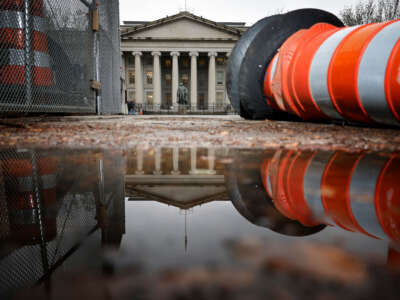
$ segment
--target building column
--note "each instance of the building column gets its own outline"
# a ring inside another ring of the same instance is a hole
[[[215,167],[215,149],[213,148],[209,148],[208,151],[208,160],[209,174],[216,174]]]
[[[197,64],[197,58],[199,55],[199,53],[197,52],[190,52],[189,54],[191,58],[191,83],[190,87],[191,91],[190,96],[190,102],[193,109],[193,106],[196,110],[197,108],[197,92],[198,94],[197,87],[197,71],[198,73]]]
[[[180,174],[179,167],[179,148],[175,147],[173,149],[173,171],[170,173],[173,175],[178,175]]]
[[[143,167],[143,150],[139,148],[139,150],[137,147],[136,154],[137,169],[135,173],[135,174],[139,175],[143,175],[144,174]]]
[[[177,94],[179,83],[179,66],[178,62],[179,52],[178,52],[175,51],[170,53],[172,57],[173,62],[172,63],[172,106],[176,106],[177,104]]]
[[[225,98],[223,99],[226,101],[222,104],[226,105],[230,105],[231,104],[229,96],[227,91],[226,84],[225,85]],[[226,55],[226,56],[229,61],[231,54],[231,52],[227,52]],[[226,72],[225,75],[226,77]]]
[[[191,168],[189,174],[196,174],[197,172],[197,148],[192,147],[190,152],[191,164]]]
[[[144,103],[143,98],[144,93],[143,88],[143,75],[142,64],[141,60],[142,52],[137,51],[132,53],[135,57],[135,80],[136,100],[136,104],[142,104]]]
[[[121,51],[121,77],[122,79],[121,86],[122,112],[125,116],[126,115],[129,113],[127,108],[126,89],[127,82],[126,71],[126,55],[125,53]]]
[[[152,173],[156,175],[160,175],[162,174],[161,167],[161,148],[157,148],[155,151],[155,171]]]
[[[161,106],[161,71],[160,60],[161,52],[152,52],[153,58],[153,103],[156,108]]]
[[[208,85],[208,106],[210,107],[215,106],[216,102],[216,70],[215,59],[218,53],[214,52],[210,52],[208,53],[209,59],[209,64]]]

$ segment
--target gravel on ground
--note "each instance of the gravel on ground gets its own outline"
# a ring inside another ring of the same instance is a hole
[[[115,116],[48,116],[0,120],[0,147],[44,147],[97,148],[168,147],[172,146],[185,147],[222,147],[245,148],[285,148],[308,149],[340,149],[352,151],[366,150],[371,151],[400,151],[400,130],[388,128],[370,128],[345,125],[274,121],[248,121],[234,115],[222,116],[163,116],[159,115],[133,116],[113,115]]]

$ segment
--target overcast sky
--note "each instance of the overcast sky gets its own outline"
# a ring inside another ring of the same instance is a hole
[[[292,10],[302,8],[311,8],[309,7],[324,9],[336,14],[344,7],[358,2],[360,0],[232,0],[228,1],[224,0],[187,0],[187,10],[195,14],[214,21],[227,21],[246,22],[249,26],[258,20],[281,9],[288,10]],[[120,15],[121,23],[128,20],[141,21],[152,21],[166,16],[175,14],[185,9],[185,0],[120,0]]]

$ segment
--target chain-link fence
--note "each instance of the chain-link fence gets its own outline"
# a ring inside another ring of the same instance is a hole
[[[112,153],[101,151],[70,150],[66,151],[43,151],[26,149],[28,150],[0,150],[0,298],[8,297],[21,288],[29,287],[38,282],[46,281],[79,247],[87,236],[100,231],[102,245],[118,247],[125,229],[124,185],[125,164],[122,153]]]
[[[119,0],[0,0],[0,112],[57,112],[80,113],[121,113],[120,80],[119,5]]]

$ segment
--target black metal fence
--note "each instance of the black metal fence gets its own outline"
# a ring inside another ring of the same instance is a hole
[[[141,104],[130,104],[128,101],[127,105],[129,114],[188,114],[205,115],[216,114],[220,115],[229,114],[237,114],[233,108],[231,104],[221,105],[212,105],[204,107],[199,106],[183,105],[169,106],[163,105]]]
[[[51,112],[88,113],[120,113],[122,105],[120,94],[120,55],[119,32],[119,0],[0,0],[0,112]]]
[[[78,249],[81,243],[91,234],[99,235],[102,245],[118,247],[125,230],[124,186],[125,182],[125,164],[122,152],[112,153],[105,151],[75,150],[62,151],[25,149],[21,150],[0,150],[0,299],[6,299],[19,289],[29,287],[48,280],[61,264]]]

